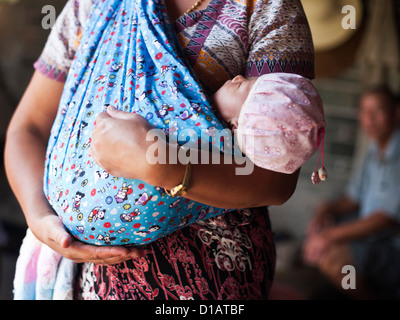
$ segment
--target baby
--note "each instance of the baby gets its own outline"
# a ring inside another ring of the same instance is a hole
[[[273,171],[290,174],[298,170],[316,151],[322,142],[325,126],[323,104],[315,88],[309,80],[296,74],[274,73],[255,78],[246,78],[239,76],[226,82],[213,96],[213,104],[224,120],[230,124],[234,130],[240,150],[258,166]],[[317,183],[326,179],[325,168],[320,168],[318,176],[313,175],[313,182]]]

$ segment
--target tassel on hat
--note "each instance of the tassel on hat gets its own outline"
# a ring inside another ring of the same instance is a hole
[[[318,162],[317,169],[312,173],[311,180],[314,185],[317,185],[321,183],[326,181],[328,177],[327,171],[324,165],[324,147],[325,133],[325,129],[321,127],[319,134],[319,136],[317,142],[317,148],[321,149],[320,150],[320,153]],[[321,166],[318,170],[318,168],[320,165],[321,162]]]

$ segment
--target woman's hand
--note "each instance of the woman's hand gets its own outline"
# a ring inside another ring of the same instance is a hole
[[[66,230],[61,220],[52,212],[46,212],[41,214],[41,218],[36,220],[30,224],[30,228],[33,234],[43,243],[44,243],[64,257],[78,263],[91,262],[98,264],[104,264],[111,265],[120,263],[141,256],[141,249],[118,246],[106,246],[100,247],[89,245],[74,239]]]
[[[112,175],[132,179],[138,179],[146,181],[151,166],[146,159],[146,153],[149,143],[146,139],[148,132],[153,128],[146,119],[139,115],[118,110],[109,105],[106,112],[100,114],[96,120],[92,136],[90,155],[93,157],[96,163]]]

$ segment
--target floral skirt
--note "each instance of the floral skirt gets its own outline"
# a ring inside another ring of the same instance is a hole
[[[274,273],[276,255],[267,207],[256,209],[235,211],[219,217],[194,224],[158,240],[144,247],[144,255],[140,258],[133,259],[117,265],[98,265],[91,263],[80,264],[79,278],[75,299],[91,300],[248,300],[268,299]]]

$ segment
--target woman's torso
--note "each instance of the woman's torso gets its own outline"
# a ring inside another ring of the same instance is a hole
[[[245,299],[266,298],[272,281],[275,257],[271,228],[266,208],[258,208],[234,213],[194,224],[161,239],[145,247],[144,257],[113,266],[103,266],[91,264],[82,265],[78,297],[84,299]],[[292,72],[301,74],[309,78],[313,78],[313,52],[311,38],[306,19],[298,1],[250,1],[212,0],[206,10],[191,13],[180,18],[175,23],[176,30],[187,57],[202,82],[211,92],[215,91],[227,80],[238,74],[253,76],[271,72]],[[46,61],[52,61],[51,53],[45,51],[37,65],[49,73],[53,73],[51,63],[46,65]],[[68,70],[68,60],[57,71],[57,76],[62,79],[62,74]],[[77,10],[74,17],[85,17],[85,13]],[[79,30],[71,32],[79,37]]]

